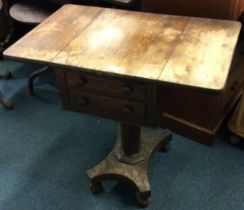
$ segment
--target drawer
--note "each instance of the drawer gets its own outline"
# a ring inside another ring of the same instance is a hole
[[[98,95],[85,92],[77,91],[73,90],[69,90],[69,108],[74,111],[77,111],[90,114],[93,114],[106,117],[124,121],[130,121],[138,123],[145,123],[145,105],[142,103],[128,101],[111,97]]]
[[[102,77],[89,74],[85,73],[75,72],[66,72],[66,76],[68,88],[76,90],[82,90],[82,91],[94,93],[100,95],[100,94],[108,96],[111,96],[119,98],[141,102],[145,102],[145,89],[144,85],[131,83],[126,80],[121,80]]]

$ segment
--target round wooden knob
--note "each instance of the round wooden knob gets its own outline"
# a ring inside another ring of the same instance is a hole
[[[88,98],[84,97],[81,97],[79,103],[79,104],[83,106],[87,105],[89,101]]]
[[[231,89],[232,91],[236,91],[237,90],[239,86],[239,82],[237,81],[236,81],[232,84]]]
[[[131,106],[124,106],[123,111],[125,114],[129,114],[133,113],[134,110],[133,109]]]
[[[132,91],[132,87],[128,86],[123,86],[122,89],[122,93],[125,94],[130,94]]]
[[[82,77],[81,76],[77,82],[76,81],[77,86],[82,87],[86,84],[86,79]]]

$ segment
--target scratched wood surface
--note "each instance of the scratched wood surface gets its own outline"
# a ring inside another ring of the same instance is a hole
[[[225,80],[228,76],[228,73],[235,48],[236,36],[239,29],[239,24],[233,24],[232,22],[206,19],[191,18],[186,26],[184,31],[171,55],[169,60],[159,78],[160,80],[171,81],[180,84],[191,84],[191,86],[206,87],[213,89],[221,89],[225,84]]]
[[[102,10],[103,9],[98,8],[82,7],[73,6],[69,5],[70,6],[64,6],[62,7],[50,17],[44,21],[33,30],[14,44],[14,45],[5,51],[5,54],[11,57],[15,57],[27,59],[32,60],[49,62],[68,44],[85,29]]]
[[[105,74],[114,74],[162,82],[167,82],[202,88],[219,90],[223,88],[227,78],[240,29],[239,22],[174,16],[135,12],[101,8],[70,5],[66,5],[3,53],[8,58],[34,62],[43,61],[44,63],[61,65],[65,67],[77,67],[81,70],[85,69],[99,72]]]

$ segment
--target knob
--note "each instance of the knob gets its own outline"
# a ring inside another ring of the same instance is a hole
[[[133,113],[134,110],[133,109],[131,106],[124,106],[123,111],[126,115],[127,114]]]
[[[232,84],[231,89],[232,91],[236,91],[239,86],[239,82],[237,81],[236,81]]]
[[[101,88],[106,88],[107,84],[106,81],[102,80],[101,81],[100,79],[99,84]]]
[[[85,85],[86,83],[86,79],[82,77],[81,76],[77,82],[76,81],[77,86],[81,87]]]
[[[79,103],[79,104],[83,106],[88,104],[88,98],[84,97],[81,97]]]
[[[130,94],[132,91],[132,87],[128,86],[123,86],[122,89],[122,93],[125,94]]]

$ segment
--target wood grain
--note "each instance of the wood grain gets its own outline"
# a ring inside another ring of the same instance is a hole
[[[213,20],[209,19],[191,18],[188,23],[173,52],[167,64],[161,74],[159,78],[162,81],[166,81],[196,87],[206,87],[209,89],[213,89],[218,90],[223,89],[227,78],[232,60],[233,53],[235,49],[238,37],[235,35],[239,33],[240,28],[240,24],[236,22]]]
[[[94,71],[100,74],[123,76],[145,80],[178,84],[209,89],[219,90],[224,87],[228,74],[232,60],[240,30],[240,24],[237,22],[227,21],[153,14],[111,9],[107,9],[70,5],[62,7],[62,8],[43,23],[11,47],[4,53],[6,57],[18,59],[25,61],[42,61],[48,64],[55,64],[66,68],[75,67],[81,70]]]
[[[62,7],[50,17],[25,36],[18,41],[10,48],[5,51],[4,54],[9,57],[24,58],[25,60],[38,61],[50,62],[54,56],[58,54],[64,47],[78,35],[79,35],[82,30],[89,25],[92,21],[102,10],[101,8],[95,8],[82,6],[82,7],[71,5],[66,5]]]
[[[182,18],[171,16],[165,16],[116,10],[106,9],[100,15],[92,24],[64,49],[59,54],[56,58],[52,60],[52,63],[78,67],[82,69],[88,69],[143,78],[157,79],[170,56],[172,49],[172,47],[181,34],[187,18]]]

